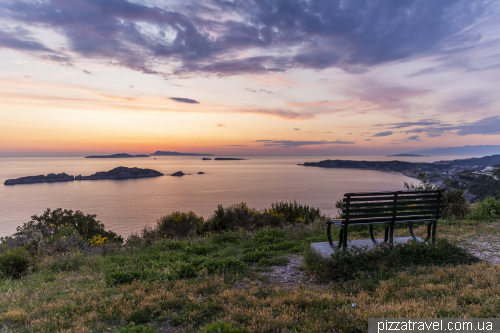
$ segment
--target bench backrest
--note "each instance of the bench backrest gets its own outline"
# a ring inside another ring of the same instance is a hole
[[[444,190],[424,190],[420,191],[375,192],[371,193],[347,193],[344,195],[342,213],[343,224],[349,224],[372,223],[392,221],[394,222],[436,219],[440,217],[443,202],[442,197]]]

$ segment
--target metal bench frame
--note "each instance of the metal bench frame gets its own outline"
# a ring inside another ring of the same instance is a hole
[[[370,237],[374,244],[378,243],[373,234],[373,225],[378,224],[386,224],[384,242],[393,244],[394,223],[408,223],[411,237],[416,240],[413,230],[413,223],[420,222],[428,222],[426,242],[432,237],[432,241],[434,244],[436,233],[437,221],[440,217],[443,202],[442,198],[444,190],[440,189],[438,190],[406,191],[388,192],[346,193],[343,199],[342,220],[327,221],[327,234],[329,243],[332,248],[346,248],[347,242],[348,226],[369,225]],[[332,223],[341,228],[338,245],[335,246],[331,237],[331,229]]]

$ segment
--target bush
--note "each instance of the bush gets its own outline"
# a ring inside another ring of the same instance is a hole
[[[226,323],[224,323],[220,320],[218,320],[204,329],[199,333],[241,333],[248,332],[248,328],[239,329],[235,329],[230,325]]]
[[[96,220],[96,215],[84,214],[80,211],[65,210],[59,208],[52,211],[48,208],[41,216],[33,215],[30,221],[19,227],[13,238],[28,239],[26,240],[35,239],[39,241],[42,239],[53,239],[72,238],[72,241],[76,241],[81,238],[88,241],[98,236],[105,237],[108,241],[117,242],[123,242],[122,237],[111,231],[106,231],[104,226],[101,222]]]
[[[219,205],[213,216],[207,221],[198,225],[195,232],[200,235],[204,235],[207,233],[217,233],[225,231],[234,231],[243,228],[250,230],[254,228],[256,223],[256,219],[258,212],[254,209],[250,208],[243,202],[238,204],[234,204],[226,208],[221,205]]]
[[[125,272],[115,271],[115,272],[108,274],[105,276],[105,280],[106,284],[110,286],[114,285],[129,284],[133,282],[135,280],[139,280],[143,278],[143,274],[142,272],[134,271],[129,271]]]
[[[53,256],[50,260],[46,261],[48,269],[49,269],[55,272],[66,271],[77,270],[81,267],[84,262],[83,256],[79,254],[61,254]]]
[[[198,225],[203,223],[204,221],[203,217],[199,217],[191,211],[188,213],[174,212],[170,214],[164,216],[157,221],[157,226],[156,230],[159,234],[159,238],[184,238],[191,235],[197,226]]]
[[[443,201],[442,218],[457,218],[461,219],[465,217],[470,211],[470,207],[466,199],[463,195],[464,191],[462,190],[446,190],[443,195]]]
[[[305,260],[307,268],[315,277],[319,281],[323,282],[333,280],[352,280],[359,276],[373,275],[374,274],[382,275],[407,269],[412,266],[421,265],[432,265],[471,264],[481,260],[473,256],[463,249],[450,243],[445,239],[437,239],[435,244],[424,242],[420,242],[412,240],[406,243],[401,243],[391,246],[385,243],[379,244],[370,249],[355,247],[349,247],[345,250],[335,250],[329,259],[321,257],[309,249],[306,253]]]
[[[29,253],[24,249],[19,247],[12,250],[8,250],[0,255],[0,271],[2,275],[8,277],[19,278],[22,274],[28,270],[30,263]]]
[[[466,217],[473,220],[489,220],[500,217],[500,199],[496,201],[493,197],[488,197],[481,202],[476,204],[471,213]]]
[[[276,214],[280,214],[287,222],[291,222],[302,221],[306,223],[309,223],[313,221],[317,218],[320,218],[321,216],[320,210],[315,208],[299,204],[294,200],[294,202],[278,202],[271,204],[271,209],[268,211]]]
[[[263,244],[270,244],[279,243],[284,241],[285,233],[283,230],[276,228],[266,227],[259,229],[259,230],[253,238],[253,241],[258,244],[262,245]]]

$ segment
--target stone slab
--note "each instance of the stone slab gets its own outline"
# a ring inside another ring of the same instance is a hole
[[[311,247],[313,251],[327,258],[332,254],[334,250],[330,246],[328,242],[320,242],[318,243],[311,243]],[[348,241],[348,248],[353,246],[358,247],[364,247],[373,248],[373,243],[371,239],[364,239],[362,240],[356,240]],[[394,244],[407,242],[412,237],[397,237],[393,239]],[[382,243],[384,239],[377,239],[377,243]],[[336,241],[334,241],[334,245],[337,245],[339,243]],[[417,238],[417,240],[421,241],[423,239]]]

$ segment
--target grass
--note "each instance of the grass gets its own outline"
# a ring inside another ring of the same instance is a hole
[[[309,279],[322,281],[300,283],[292,287],[268,283],[260,271],[272,265],[287,265],[287,254],[298,253],[307,257],[312,255],[307,249],[311,242],[326,241],[326,226],[319,221],[309,225],[262,229],[253,234],[242,230],[179,241],[163,240],[148,246],[123,248],[107,254],[76,254],[54,257],[31,257],[29,273],[18,279],[4,278],[0,280],[0,332],[115,332],[128,326],[131,322],[160,331],[198,332],[221,320],[219,327],[246,328],[251,332],[366,332],[368,318],[391,317],[429,318],[436,317],[483,317],[494,318],[500,316],[500,267],[484,261],[458,261],[444,264],[437,262],[432,265],[415,264],[384,267],[383,263],[370,271],[361,270],[347,279],[320,279],[312,260],[304,267]],[[481,239],[499,240],[500,230],[497,223],[486,223],[444,220],[439,222],[438,235],[451,241],[449,250],[456,244],[468,246]],[[367,231],[353,228],[349,235],[350,239],[367,238]],[[422,237],[425,233],[425,227],[418,227],[415,232]],[[408,234],[406,229],[396,229],[396,236]],[[378,237],[382,237],[383,229],[377,229]]]

